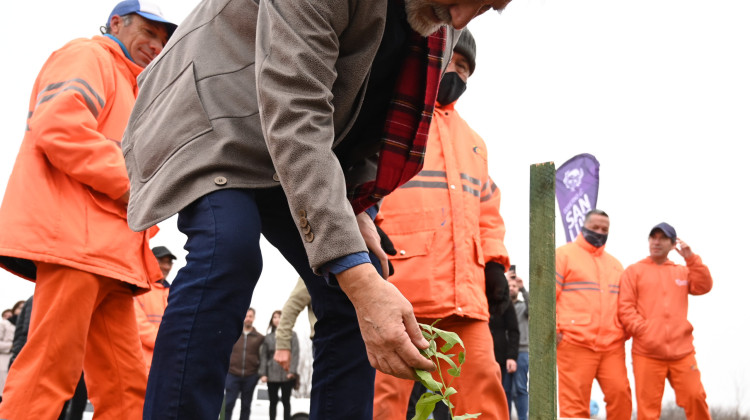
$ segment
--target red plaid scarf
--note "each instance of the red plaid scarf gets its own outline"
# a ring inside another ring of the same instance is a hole
[[[386,117],[382,138],[382,145],[379,157],[376,179],[350,189],[349,198],[356,214],[362,212],[405,183],[421,170],[425,155],[427,139],[442,70],[442,57],[445,46],[445,27],[441,28],[426,38],[413,31],[408,42],[408,52],[403,61]]]

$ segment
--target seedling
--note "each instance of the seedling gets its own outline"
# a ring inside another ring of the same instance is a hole
[[[434,325],[441,320],[436,320],[432,325],[419,324],[423,335],[429,343],[429,348],[420,351],[423,355],[431,360],[438,368],[437,372],[440,381],[435,380],[430,372],[419,369],[414,369],[421,383],[430,391],[423,394],[418,401],[415,408],[415,415],[411,420],[426,420],[433,411],[438,401],[448,405],[451,419],[456,420],[462,420],[478,418],[482,413],[454,416],[453,411],[454,406],[450,401],[450,396],[458,392],[451,385],[454,379],[460,375],[462,365],[465,359],[465,348],[461,339],[456,333],[437,329]],[[451,367],[446,370],[447,377],[443,375],[443,371],[440,367],[440,359]],[[462,350],[455,354],[447,354],[458,344]],[[444,343],[438,351],[436,338],[442,339]]]

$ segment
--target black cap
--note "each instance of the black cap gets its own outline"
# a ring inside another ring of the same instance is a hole
[[[470,74],[473,74],[476,64],[476,44],[475,40],[470,31],[465,27],[461,32],[460,36],[453,50],[463,55],[467,60],[469,64],[470,68]]]
[[[673,242],[675,242],[677,237],[675,229],[672,226],[665,222],[662,222],[652,228],[649,234],[649,238],[653,235],[656,230],[661,230],[664,234],[667,237]]]
[[[151,249],[154,255],[157,259],[160,258],[167,256],[168,256],[173,260],[177,258],[165,247],[163,246],[158,246]]]

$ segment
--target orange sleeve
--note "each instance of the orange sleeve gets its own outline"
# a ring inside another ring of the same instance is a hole
[[[627,333],[633,336],[638,336],[645,327],[646,321],[637,311],[637,307],[638,293],[636,284],[637,280],[635,270],[631,267],[625,270],[621,276],[619,288],[618,307],[618,316],[621,323]]]
[[[713,282],[711,274],[706,265],[703,264],[701,258],[696,254],[686,260],[688,271],[689,294],[694,295],[701,295],[709,292],[712,288]]]
[[[510,265],[508,253],[503,241],[505,236],[506,230],[503,219],[500,213],[500,208],[501,194],[499,189],[489,177],[485,182],[486,188],[484,188],[480,197],[480,215],[479,222],[482,251],[485,257],[485,262],[493,261],[503,265],[507,271]]]
[[[35,103],[30,104],[30,117],[27,124],[36,142],[52,165],[72,178],[113,199],[121,197],[130,188],[119,140],[108,139],[97,130],[99,123],[98,118],[106,111],[107,85],[106,75],[111,73],[110,64],[100,59],[95,49],[71,47],[58,51],[47,62],[36,83],[38,93]]]
[[[556,302],[558,303],[556,306],[556,329],[558,333],[560,330],[560,316],[559,312],[560,308],[559,302],[561,297],[561,294],[565,277],[565,273],[567,269],[567,257],[564,252],[561,252],[562,248],[558,248],[555,253],[556,267],[555,279],[556,295]]]
[[[154,348],[156,338],[158,330],[153,323],[149,322],[141,297],[134,297],[134,305],[136,317],[141,343],[146,347],[152,349]]]

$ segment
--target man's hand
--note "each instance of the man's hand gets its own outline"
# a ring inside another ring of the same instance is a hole
[[[289,371],[290,366],[291,354],[291,350],[287,349],[276,349],[274,356],[274,360],[281,365],[284,370]]]
[[[691,249],[690,246],[683,241],[679,238],[676,238],[676,241],[675,250],[685,259],[692,257],[694,254]]]
[[[506,362],[506,369],[508,373],[512,373],[516,372],[517,368],[517,363],[515,360],[511,359],[507,359]]]
[[[365,241],[367,248],[379,259],[383,274],[383,278],[388,279],[388,259],[387,255],[381,246],[381,239],[379,234],[373,221],[366,212],[361,212],[356,217],[361,235]]]
[[[392,284],[383,280],[371,264],[362,264],[346,270],[336,276],[340,286],[352,302],[356,310],[361,333],[366,346],[369,361],[374,368],[384,373],[405,379],[415,380],[414,368],[430,371],[436,369],[431,361],[420,354],[417,348],[425,349],[429,345],[423,336],[414,316],[412,306]]]
[[[259,380],[264,383],[267,382],[267,376],[261,376]]]

